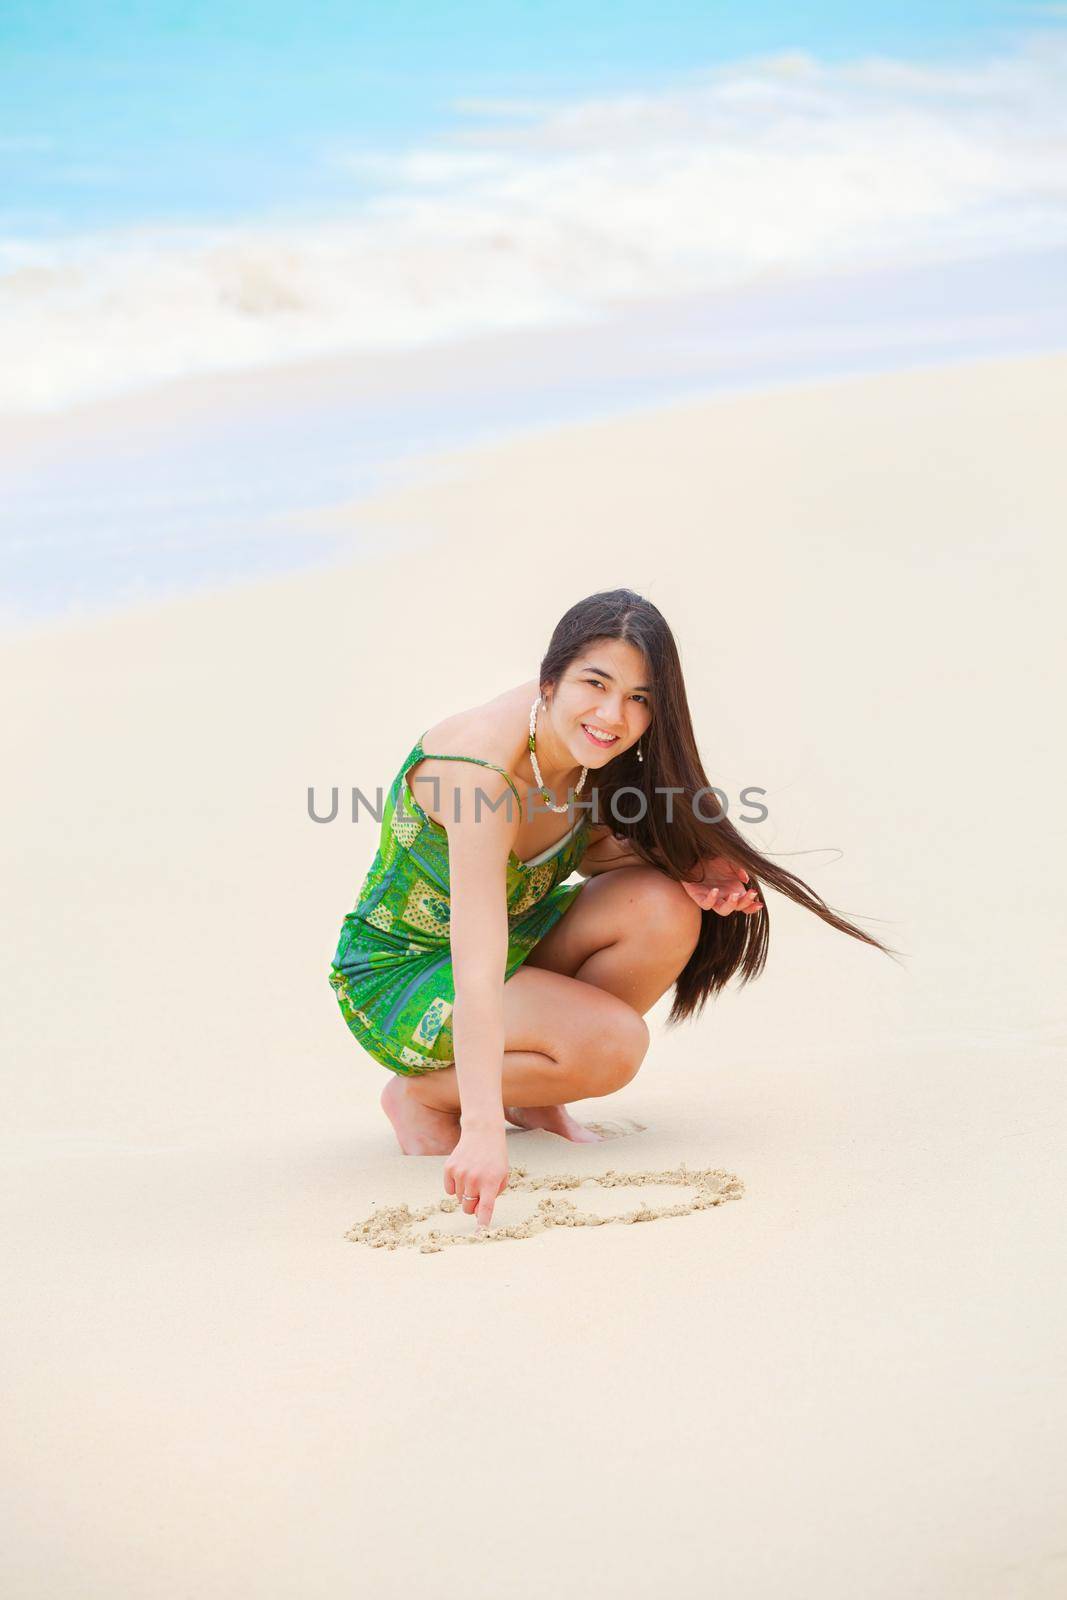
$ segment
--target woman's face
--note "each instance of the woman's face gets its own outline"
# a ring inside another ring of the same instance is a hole
[[[599,769],[639,740],[652,721],[652,678],[644,655],[631,644],[616,640],[597,640],[581,651],[552,691],[551,712],[553,731],[581,765]]]

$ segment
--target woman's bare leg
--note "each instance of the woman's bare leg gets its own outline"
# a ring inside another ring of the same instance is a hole
[[[647,1049],[648,1030],[632,1026],[673,984],[699,938],[701,911],[683,890],[654,869],[628,868],[592,878],[567,912],[505,986],[505,1049],[502,1077],[503,1102],[508,1119],[519,1126],[544,1128],[583,1143],[598,1138],[568,1113],[565,1102],[609,1094],[633,1078]],[[458,1141],[460,1098],[455,1068],[388,1084],[381,1101],[408,1153],[448,1153]],[[553,983],[552,974],[571,982]]]
[[[502,1065],[502,1099],[504,1106],[561,1106],[566,1100],[610,1094],[634,1076],[647,1051],[649,1029],[635,1010],[597,988],[553,972],[523,968],[504,985],[504,1024],[506,1047]],[[460,1092],[456,1070],[451,1067],[408,1078],[397,1077],[383,1090],[382,1103],[407,1154],[446,1153],[459,1141]]]
[[[592,878],[566,915],[531,954],[527,964],[572,975],[624,1000],[643,1016],[668,991],[687,962],[699,938],[702,913],[683,889],[652,868],[628,868]],[[542,1127],[573,1140],[588,1140],[591,1132],[573,1118],[565,1104],[505,1106],[507,1118],[520,1127]]]
[[[454,1068],[444,1068],[425,1075],[407,1078],[392,1073],[380,1100],[395,1130],[402,1149],[409,1154],[443,1154],[452,1151],[460,1136],[458,1077]],[[557,1062],[538,1052],[507,1051],[503,1057],[502,1094],[507,1120],[521,1127],[543,1126],[580,1142],[595,1142],[600,1136],[574,1122],[562,1104],[537,1108],[530,1112],[507,1103],[508,1094],[568,1094],[573,1098],[585,1098],[594,1091],[584,1088],[576,1093],[556,1074]],[[563,1114],[537,1121],[536,1110]],[[572,1123],[574,1131],[564,1131]]]
[[[671,987],[689,959],[699,939],[704,914],[683,888],[652,867],[628,867],[597,875],[588,881],[570,909],[531,952],[525,965],[566,974],[613,994],[644,1016]]]

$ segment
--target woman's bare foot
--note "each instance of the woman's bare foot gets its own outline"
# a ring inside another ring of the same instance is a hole
[[[507,1120],[517,1126],[528,1129],[544,1129],[576,1142],[600,1142],[601,1135],[579,1123],[571,1116],[563,1105],[536,1107],[504,1107]]]
[[[392,1076],[383,1091],[380,1102],[394,1128],[402,1152],[412,1155],[433,1155],[450,1153],[459,1141],[461,1130],[458,1116],[425,1105],[412,1094],[410,1085],[402,1076]]]

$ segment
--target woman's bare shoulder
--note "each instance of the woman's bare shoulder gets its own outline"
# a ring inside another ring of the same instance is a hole
[[[441,720],[428,729],[422,741],[424,751],[445,755],[472,756],[509,769],[525,746],[524,735],[530,706],[537,692],[536,679],[527,683],[519,684],[484,704],[461,711]]]

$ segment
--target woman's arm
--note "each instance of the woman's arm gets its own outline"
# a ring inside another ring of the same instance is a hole
[[[485,808],[480,821],[473,821],[473,781],[469,798],[458,783],[460,812],[471,812],[458,823],[448,822],[451,913],[450,934],[455,991],[453,1033],[463,1126],[483,1125],[503,1127],[502,1076],[504,1046],[503,991],[508,949],[507,860],[518,827],[507,821],[503,811],[494,815]],[[497,797],[482,781],[482,792]]]
[[[521,821],[503,805],[495,812],[483,804],[478,815],[475,811],[476,790],[493,802],[511,792],[502,776],[467,767],[456,779],[453,817],[444,823],[448,834],[451,913],[450,933],[455,999],[452,1021],[453,1041],[460,1102],[460,1140],[445,1162],[445,1193],[470,1196],[475,1205],[462,1207],[488,1227],[496,1199],[506,1184],[508,1169],[502,1079],[505,1044],[503,991],[508,949],[507,863]]]

